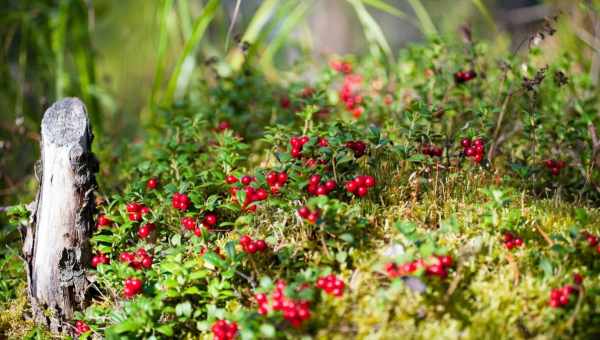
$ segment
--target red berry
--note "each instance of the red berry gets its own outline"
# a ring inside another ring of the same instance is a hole
[[[307,218],[310,213],[310,210],[306,207],[305,206],[298,209],[298,214],[303,218]]]
[[[237,182],[239,180],[234,176],[230,175],[226,177],[226,183],[228,184],[232,184]]]
[[[483,155],[481,154],[476,154],[473,159],[476,163],[480,163],[483,159]]]
[[[367,195],[368,193],[368,189],[366,188],[367,187],[361,186],[357,188],[356,193],[359,197],[363,197]]]
[[[138,212],[140,210],[141,206],[140,204],[136,203],[129,203],[126,205],[126,209],[128,213]]]
[[[267,245],[265,241],[261,239],[262,240],[257,240],[255,244],[256,244],[257,250],[261,252],[266,250],[267,249]]]
[[[288,174],[286,172],[282,172],[278,174],[278,183],[283,186],[287,181],[288,179]]]
[[[321,147],[325,147],[329,146],[328,140],[325,138],[320,138],[318,141],[318,145]]]
[[[516,238],[514,241],[515,246],[517,247],[521,247],[524,243],[522,239],[520,238]]]
[[[278,180],[278,175],[276,172],[272,171],[266,175],[266,181],[269,186],[272,186],[276,184]]]
[[[150,228],[149,228],[145,225],[138,229],[138,236],[143,239],[147,238],[151,232]]]
[[[355,193],[358,188],[358,186],[354,181],[350,181],[345,184],[345,186],[346,190],[351,193]]]
[[[336,187],[336,182],[333,180],[329,180],[325,182],[325,187],[327,190],[329,192],[335,189]]]
[[[371,176],[364,176],[364,184],[369,188],[373,187],[377,184],[376,183],[375,179]]]
[[[474,148],[473,147],[469,147],[465,149],[465,154],[467,157],[471,157],[475,156],[476,153]]]
[[[587,237],[587,241],[589,246],[592,247],[596,246],[598,243],[598,238],[596,236],[592,235],[588,235]]]
[[[317,213],[313,212],[309,214],[306,219],[307,219],[309,223],[313,224],[317,222],[318,218],[319,217]]]
[[[245,250],[247,253],[254,254],[258,249],[256,243],[252,242],[245,246]]]
[[[461,141],[461,146],[464,148],[469,148],[471,145],[471,139],[469,138],[463,138]]]
[[[315,175],[310,176],[309,180],[309,184],[316,185],[318,185],[319,184],[321,180],[321,176],[317,174],[313,174]]]
[[[108,226],[112,224],[112,221],[107,217],[103,214],[102,214],[98,216],[97,221],[98,226]]]
[[[151,267],[153,263],[153,259],[151,257],[147,256],[148,257],[144,257],[142,261],[142,266],[145,268],[149,268]]]
[[[132,221],[140,221],[142,219],[142,215],[140,211],[136,211],[138,212],[133,212],[129,213],[129,220]]]
[[[202,234],[202,229],[197,227],[194,230],[194,235],[198,237],[200,237]]]
[[[203,224],[210,226],[214,226],[217,222],[217,218],[216,214],[212,213],[206,213],[204,217]]]
[[[250,184],[252,182],[252,178],[249,176],[243,176],[241,179],[241,183],[246,186]]]
[[[327,195],[328,191],[326,187],[322,185],[319,185],[316,190],[316,195],[320,196]]]
[[[250,244],[252,241],[252,239],[247,235],[243,235],[240,239],[240,241],[239,241],[242,246],[246,246]]]
[[[154,178],[150,178],[147,182],[147,188],[150,189],[156,189],[158,185],[158,179]]]

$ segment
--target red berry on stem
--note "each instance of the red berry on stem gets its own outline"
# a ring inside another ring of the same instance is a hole
[[[158,179],[154,178],[150,178],[147,182],[147,188],[150,189],[156,189],[158,185]]]

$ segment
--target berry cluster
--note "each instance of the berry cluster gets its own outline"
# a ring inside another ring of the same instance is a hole
[[[299,211],[298,212],[299,216],[306,220],[311,224],[312,224],[316,223],[319,218],[320,214],[318,210],[311,211],[307,206],[304,206],[297,210]]]
[[[554,308],[559,308],[567,306],[571,302],[570,296],[578,293],[578,288],[569,284],[567,284],[560,288],[555,288],[551,291],[550,296],[550,300],[549,305]]]
[[[173,208],[174,208],[181,211],[186,211],[189,207],[191,203],[190,199],[189,198],[186,194],[182,194],[182,193],[177,192],[173,194],[172,199],[172,204]]]
[[[388,263],[385,268],[389,277],[392,278],[403,276],[409,276],[413,274],[419,269],[423,269],[427,275],[436,276],[443,278],[447,276],[448,270],[453,264],[453,260],[451,256],[434,256],[427,262],[422,259],[417,260],[398,265],[395,263]]]
[[[128,203],[126,206],[126,210],[129,214],[128,215],[130,221],[141,221],[143,216],[144,215],[150,212],[150,209],[144,205],[139,203],[133,202],[132,203]]]
[[[333,273],[329,275],[323,276],[318,278],[316,283],[316,287],[325,290],[326,293],[338,297],[342,296],[344,292],[345,284],[342,280],[337,278]]]
[[[303,146],[311,139],[307,136],[302,136],[300,137],[294,136],[290,138],[291,151],[291,155],[293,158],[300,159],[302,156],[302,152]]]
[[[98,227],[109,226],[112,224],[112,220],[111,220],[103,214],[102,214],[98,216],[97,221],[97,225]]]
[[[231,340],[235,338],[237,334],[238,328],[236,322],[229,323],[225,320],[218,320],[213,324],[212,329],[213,334],[215,340]]]
[[[563,160],[559,160],[549,159],[544,162],[546,164],[545,165],[553,176],[557,176],[559,175],[561,170],[566,166],[566,164]]]
[[[371,176],[364,176],[360,175],[362,176],[357,176],[353,179],[349,181],[345,184],[345,187],[348,192],[356,195],[359,197],[363,197],[367,195],[370,188],[374,187],[376,183],[374,178]]]
[[[147,252],[144,248],[139,248],[135,253],[129,252],[124,252],[119,255],[119,259],[120,261],[128,264],[132,267],[136,269],[146,268],[150,268],[153,264],[153,260],[151,256]]]
[[[202,232],[200,228],[198,227],[194,218],[186,216],[181,219],[181,223],[183,227],[187,230],[194,231],[194,232],[197,236],[201,236]]]
[[[364,107],[360,106],[363,100],[363,96],[358,93],[361,85],[362,79],[360,75],[353,74],[349,74],[344,77],[344,81],[339,93],[339,97],[341,101],[345,104],[347,110],[350,111],[355,118],[360,118],[364,111]]]
[[[156,178],[149,178],[146,184],[147,189],[148,189],[152,190],[157,188],[158,186],[158,179]]]
[[[268,197],[268,193],[266,189],[262,188],[255,189],[255,187],[247,186],[244,188],[246,196],[242,205],[242,209],[252,211],[256,211],[257,206],[253,204],[253,202],[266,200]],[[237,202],[237,193],[240,188],[236,187],[230,187],[230,193],[234,202]]]
[[[267,295],[263,293],[256,294],[255,298],[259,306],[258,309],[258,313],[262,315],[266,315],[269,313],[270,309],[274,311],[280,311],[283,313],[283,317],[294,327],[300,327],[303,322],[309,319],[311,314],[310,309],[310,305],[308,301],[300,300],[296,300],[286,297],[284,291],[286,287],[285,281],[281,280],[276,282],[275,290],[271,295],[272,302],[270,303]]]
[[[131,298],[141,292],[143,284],[142,280],[141,280],[137,278],[129,278],[124,281],[124,290],[123,292],[126,298]]]
[[[353,151],[355,157],[358,158],[364,155],[366,150],[366,145],[367,144],[362,141],[349,141],[345,143],[345,146]]]
[[[524,242],[522,238],[510,232],[506,232],[503,234],[503,238],[504,246],[509,250],[511,250],[516,247],[520,247],[524,245]]]
[[[469,138],[465,138],[461,140],[461,146],[463,147],[463,151],[466,157],[472,158],[473,162],[479,163],[483,160],[485,149],[485,141],[481,138],[476,138],[474,141]]]
[[[330,61],[330,67],[334,70],[341,73],[345,74],[349,74],[352,73],[352,67],[351,63],[347,61],[337,60],[336,61],[335,59]]]
[[[146,238],[154,231],[155,227],[156,227],[154,223],[146,223],[138,229],[138,235],[141,239],[145,239]]]
[[[461,84],[469,81],[473,79],[477,76],[476,72],[472,70],[462,71],[463,70],[456,72],[454,75],[454,79],[457,84]]]
[[[99,253],[93,257],[91,261],[91,266],[94,268],[101,264],[108,264],[110,263],[110,259],[106,255],[102,253]]]
[[[240,238],[239,242],[243,249],[243,251],[249,254],[253,254],[257,252],[262,252],[266,250],[267,249],[267,245],[265,241],[261,239],[257,240],[253,240],[250,236],[246,235],[244,235]]]
[[[600,246],[598,237],[588,232],[584,232],[583,235],[585,236],[589,247],[596,247],[596,250],[599,255],[600,253]]]
[[[75,330],[77,335],[80,335],[88,332],[91,330],[89,326],[84,322],[80,320],[77,320],[75,324]]]
[[[438,156],[436,157],[441,157],[443,153],[443,149],[434,145],[426,144],[425,143],[422,147],[422,153],[431,157]]]
[[[284,171],[280,172],[270,171],[266,176],[266,181],[270,188],[271,194],[275,194],[279,193],[280,188],[284,186],[286,183],[288,179],[288,174]]]
[[[328,180],[321,184],[321,176],[318,174],[314,174],[310,176],[308,185],[307,190],[309,194],[318,196],[327,195],[336,188],[337,184],[336,184],[335,180]]]

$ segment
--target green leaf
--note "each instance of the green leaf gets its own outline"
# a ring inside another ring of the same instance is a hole
[[[187,317],[191,316],[192,311],[192,307],[190,302],[189,301],[185,301],[176,305],[175,311],[177,316],[183,316]]]
[[[552,276],[553,274],[553,266],[551,262],[548,259],[544,258],[542,259],[541,259],[539,264],[540,268],[544,271],[545,275],[545,278],[548,278]]]
[[[173,336],[174,332],[172,326],[168,324],[164,325],[163,325],[156,328],[156,332],[157,331],[160,333],[170,337]]]
[[[275,337],[276,331],[275,327],[273,325],[264,323],[260,327],[260,331],[261,335],[267,338],[271,338]]]
[[[215,253],[211,251],[209,251],[204,255],[204,259],[211,264],[221,269],[225,269],[227,266],[226,262],[218,255]]]

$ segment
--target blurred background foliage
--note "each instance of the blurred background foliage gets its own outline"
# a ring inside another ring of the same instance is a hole
[[[205,83],[204,65],[210,64],[222,76],[234,74],[245,65],[258,69],[274,84],[292,81],[299,75],[308,80],[328,59],[328,55],[367,54],[390,66],[400,47],[438,35],[450,40],[460,39],[460,28],[468,25],[476,39],[489,39],[496,51],[517,50],[543,22],[544,18],[561,13],[557,33],[544,43],[550,57],[569,52],[578,60],[581,72],[589,72],[597,81],[600,65],[600,1],[470,0],[442,1],[428,0],[104,0],[0,0],[0,155],[0,209],[30,199],[34,191],[33,166],[38,156],[39,126],[44,110],[59,97],[80,96],[87,105],[97,140],[96,151],[105,160],[105,175],[137,144],[163,124],[160,113],[177,106],[184,93]]]

